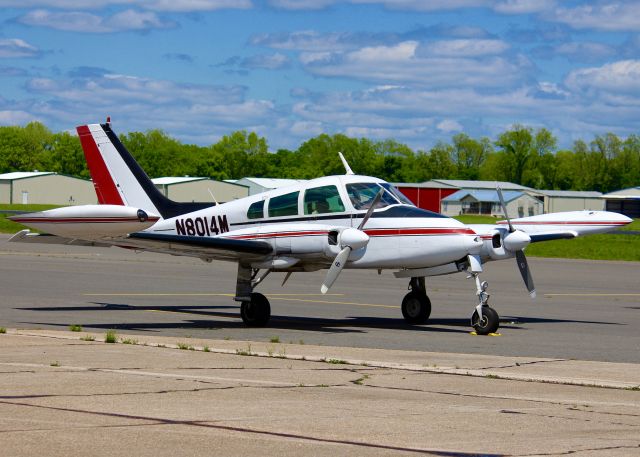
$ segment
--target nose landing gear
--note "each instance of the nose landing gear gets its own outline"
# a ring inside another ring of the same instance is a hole
[[[471,319],[471,324],[478,335],[487,335],[496,332],[499,327],[499,316],[497,312],[487,304],[490,296],[486,291],[488,287],[488,282],[486,281],[480,282],[479,275],[477,272],[472,272],[470,277],[474,278],[476,283],[478,299],[479,303],[476,307]]]

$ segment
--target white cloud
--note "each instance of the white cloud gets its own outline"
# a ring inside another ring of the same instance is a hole
[[[497,87],[512,86],[521,82],[531,68],[530,62],[522,56],[507,58],[499,56],[460,57],[454,56],[426,55],[420,50],[418,41],[406,41],[394,45],[365,47],[354,51],[341,53],[302,53],[299,59],[306,70],[313,75],[331,77],[342,77],[385,84],[408,83],[433,87],[461,86],[486,87]],[[469,54],[483,49],[482,45],[475,48],[466,40],[465,46],[458,46],[457,53]],[[455,52],[452,45],[448,52]]]
[[[591,5],[585,5],[572,8],[558,8],[543,17],[547,19],[552,20],[566,24],[576,29],[590,29],[610,31],[640,31],[640,4],[636,1],[617,1]]]
[[[32,114],[28,112],[20,110],[0,110],[0,125],[23,125],[33,121],[39,121],[40,119]]]
[[[445,40],[430,42],[424,44],[420,46],[419,53],[426,56],[449,56],[468,57],[501,54],[510,48],[509,44],[501,40],[495,39],[458,39],[454,40]]]
[[[640,93],[640,60],[624,60],[606,64],[602,66],[574,70],[569,73],[565,81],[566,85],[574,89],[584,91],[603,91],[617,93],[625,93],[634,92],[636,96]]]
[[[496,12],[504,14],[527,14],[548,11],[557,4],[556,0],[503,0],[501,1],[495,2],[493,8]]]
[[[76,10],[94,10],[101,9],[112,6],[127,6],[143,8],[158,11],[174,11],[178,12],[211,11],[221,9],[248,9],[253,7],[252,0],[0,0],[0,6],[5,7],[26,9],[35,7],[44,8],[69,9]]]
[[[146,30],[160,28],[169,28],[177,26],[174,22],[162,20],[154,12],[143,12],[132,10],[125,10],[106,18],[86,12],[54,12],[38,9],[17,18],[17,21],[25,25],[45,27],[66,31],[88,33],[105,33],[132,30]]]
[[[241,65],[242,67],[252,69],[267,69],[272,70],[286,68],[290,63],[290,59],[286,55],[279,53],[264,55],[258,55],[246,58],[242,60]]]
[[[462,125],[457,121],[453,119],[445,119],[437,124],[436,128],[444,133],[460,132],[464,129]]]
[[[40,51],[34,46],[21,39],[15,38],[9,39],[0,39],[0,58],[34,57],[39,55]]]

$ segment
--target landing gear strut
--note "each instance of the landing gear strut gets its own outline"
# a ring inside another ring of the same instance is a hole
[[[244,324],[250,327],[265,327],[269,321],[271,312],[269,300],[262,294],[253,292],[253,289],[270,273],[270,269],[258,277],[259,270],[250,268],[239,263],[237,281],[235,300],[241,302],[240,314]]]
[[[406,322],[410,324],[423,324],[427,322],[431,312],[431,303],[429,298],[426,293],[425,282],[424,277],[412,277],[409,284],[409,289],[411,290],[403,299],[401,308],[403,316]]]
[[[484,281],[481,283],[477,272],[472,272],[471,275],[475,280],[477,289],[477,294],[479,302],[471,318],[471,324],[478,335],[487,335],[496,332],[499,327],[499,316],[497,312],[487,304],[490,296],[486,291],[488,287],[488,282]]]

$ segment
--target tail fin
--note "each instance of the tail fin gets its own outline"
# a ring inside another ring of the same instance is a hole
[[[120,141],[111,129],[110,124],[90,124],[77,127],[77,130],[97,195],[100,204],[122,205],[136,207],[160,215],[165,219],[208,207],[214,206],[214,203],[181,203],[170,200],[161,193]]]

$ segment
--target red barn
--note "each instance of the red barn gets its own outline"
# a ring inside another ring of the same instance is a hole
[[[418,207],[426,210],[441,213],[441,203],[442,199],[456,192],[459,188],[448,184],[431,181],[421,183],[393,183],[397,188]]]

